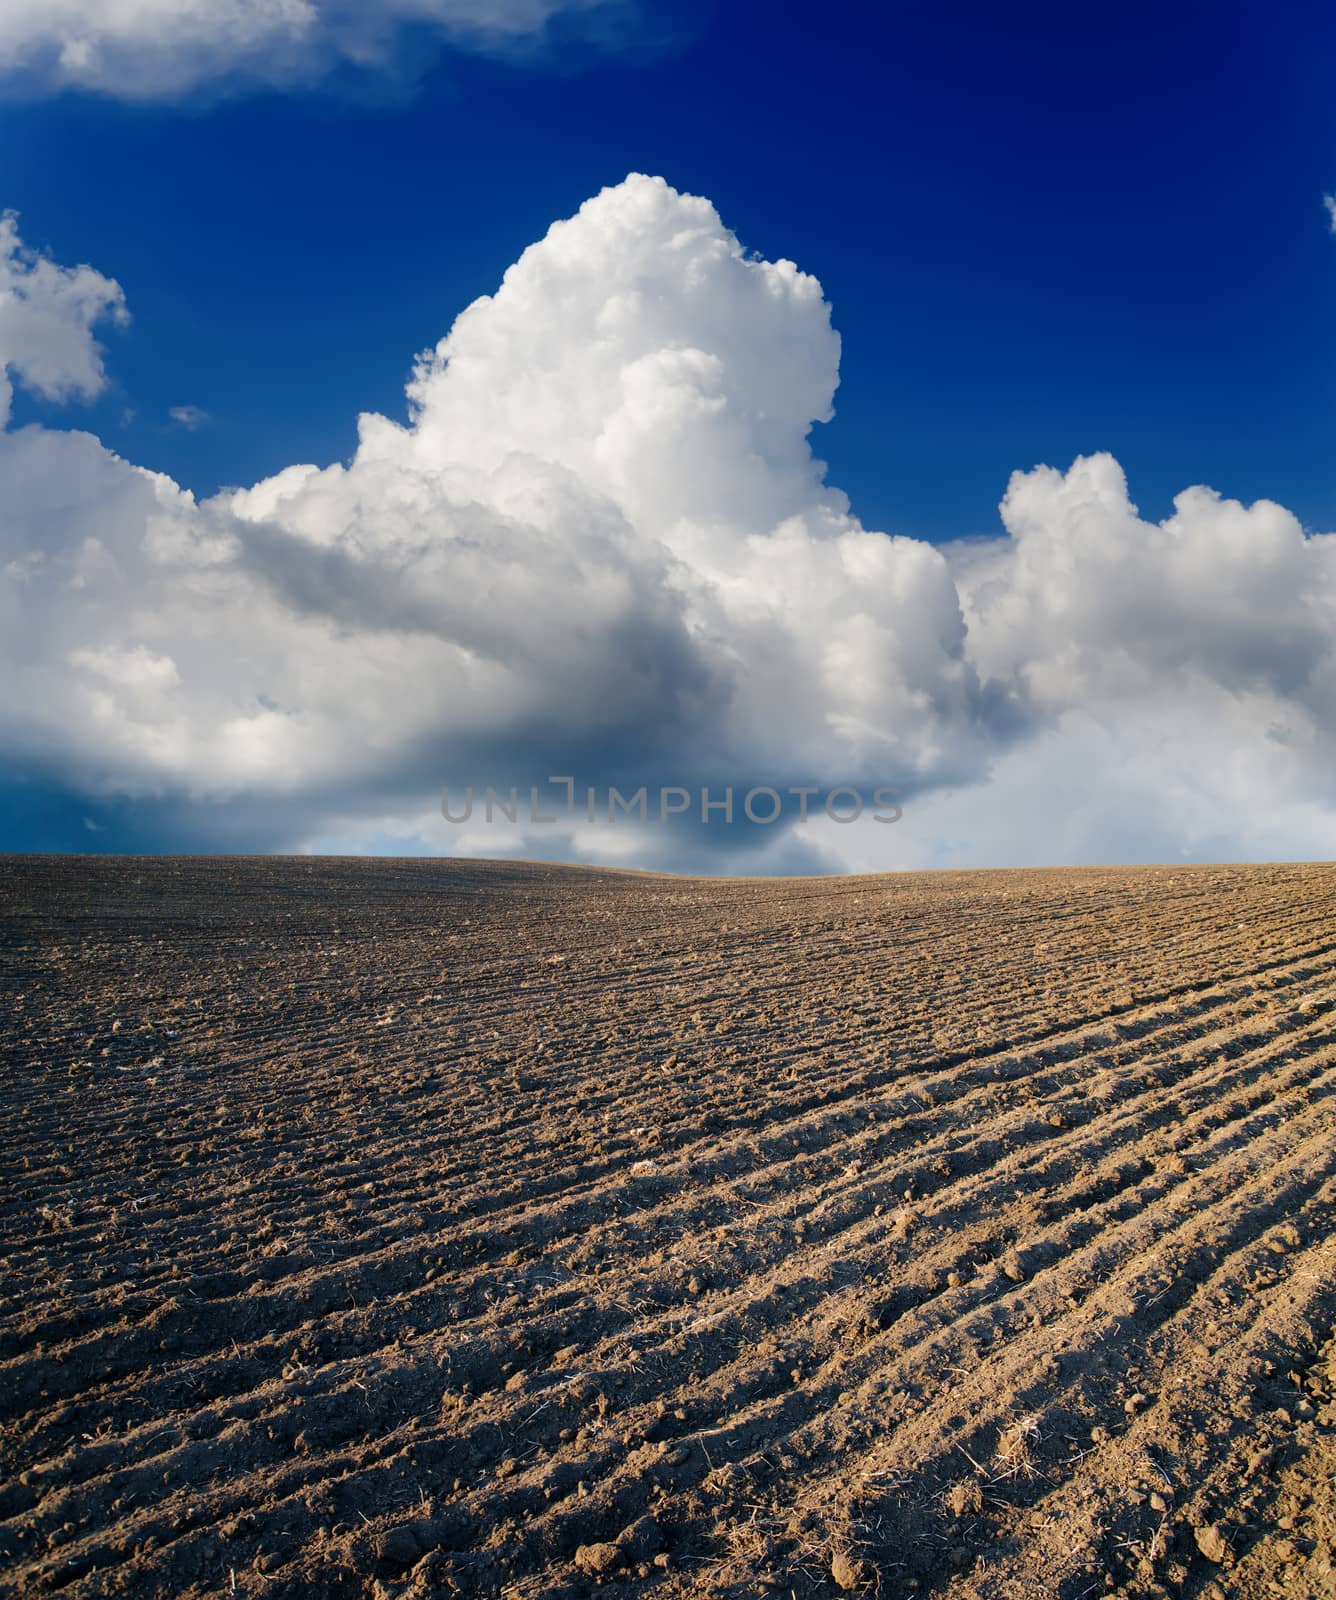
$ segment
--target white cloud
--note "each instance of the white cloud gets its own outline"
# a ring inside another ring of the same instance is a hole
[[[0,213],[0,428],[8,424],[15,382],[52,401],[94,397],[105,385],[102,353],[91,331],[100,320],[126,321],[121,286],[85,265],[67,269],[24,247],[19,234],[16,213]]]
[[[1328,215],[1329,221],[1333,232],[1336,232],[1336,196],[1328,194],[1323,196],[1323,203]]]
[[[810,452],[809,426],[831,414],[840,350],[819,285],[791,264],[749,258],[706,202],[634,176],[550,229],[417,365],[408,427],[368,414],[348,466],[295,465],[257,486],[199,504],[167,479],[123,463],[88,435],[31,428],[0,434],[0,668],[0,742],[12,769],[75,799],[76,827],[135,813],[178,843],[280,846],[416,837],[426,849],[581,856],[631,848],[627,823],[612,837],[581,828],[452,831],[429,812],[441,783],[527,784],[562,771],[600,785],[895,784],[907,798],[902,824],[760,829],[751,837],[646,827],[633,846],[644,863],[766,870],[1183,856],[1333,854],[1336,824],[1336,538],[1307,536],[1284,509],[1188,489],[1164,523],[1142,521],[1110,456],[1015,475],[1004,499],[1001,538],[944,548],[864,530]]]
[[[208,412],[192,403],[169,408],[168,414],[171,420],[188,431],[197,431],[210,421]]]
[[[554,16],[601,12],[611,0],[6,0],[0,7],[0,76],[35,91],[75,87],[132,99],[172,98],[213,83],[247,81],[281,86],[316,79],[341,63],[377,70],[392,65],[406,30],[424,31],[438,41],[473,50],[494,50],[520,41],[541,39]]]

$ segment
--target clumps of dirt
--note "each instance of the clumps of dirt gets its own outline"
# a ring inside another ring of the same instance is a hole
[[[376,1553],[379,1559],[397,1567],[406,1568],[414,1565],[423,1554],[432,1547],[429,1538],[424,1536],[425,1529],[414,1523],[401,1523],[384,1531],[377,1540]]]
[[[870,1563],[853,1553],[845,1550],[839,1550],[833,1555],[830,1565],[831,1578],[837,1587],[844,1591],[853,1592],[869,1588],[874,1582],[875,1570]]]
[[[625,1553],[615,1542],[600,1541],[582,1545],[577,1548],[573,1560],[576,1569],[587,1576],[599,1578],[606,1576],[625,1563]]]
[[[954,1484],[947,1490],[944,1497],[946,1505],[953,1517],[959,1518],[982,1512],[984,1503],[981,1484],[977,1478],[968,1478]]]
[[[640,1568],[662,1554],[664,1542],[663,1530],[653,1515],[645,1515],[623,1530],[614,1541],[595,1541],[578,1546],[573,1557],[573,1566],[584,1576],[601,1579],[623,1568]]]
[[[922,1215],[913,1205],[904,1204],[896,1208],[892,1222],[892,1232],[896,1239],[909,1239],[922,1225]]]
[[[1206,1559],[1216,1565],[1223,1565],[1232,1559],[1232,1549],[1219,1524],[1211,1523],[1195,1528],[1194,1538],[1197,1548]]]

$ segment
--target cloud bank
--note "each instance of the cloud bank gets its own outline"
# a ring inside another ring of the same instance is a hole
[[[1163,524],[1139,518],[1118,463],[1102,454],[1012,477],[997,539],[942,547],[864,529],[811,451],[810,426],[831,416],[840,349],[819,284],[791,263],[749,257],[707,201],[635,174],[552,227],[414,368],[408,425],[364,414],[350,463],[294,466],[255,486],[200,503],[168,479],[125,463],[88,434],[32,427],[0,433],[0,745],[15,779],[6,794],[12,834],[44,848],[383,847],[561,855],[729,870],[1220,856],[1330,855],[1336,838],[1336,537],[1307,535],[1284,508],[1187,489]],[[442,783],[538,784],[551,772],[605,785],[895,784],[907,809],[896,827],[840,826],[450,829],[433,811]],[[44,367],[0,341],[0,362],[29,381]],[[65,317],[90,346],[95,292]],[[121,305],[101,278],[104,313]]]
[[[393,67],[410,39],[475,51],[494,51],[542,42],[555,18],[577,27],[626,8],[626,0],[6,0],[0,8],[0,79],[34,94],[75,87],[128,99],[171,99],[212,85],[247,82],[277,86],[313,81],[342,66],[378,72]]]

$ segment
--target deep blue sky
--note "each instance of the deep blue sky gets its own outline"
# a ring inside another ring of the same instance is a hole
[[[64,262],[87,261],[122,281],[135,321],[107,337],[113,389],[85,416],[110,445],[204,493],[302,461],[347,457],[359,409],[401,415],[409,360],[558,216],[634,168],[711,198],[748,248],[791,258],[821,278],[845,343],[836,422],[817,431],[817,449],[868,525],[935,538],[990,530],[1010,470],[1107,448],[1121,458],[1143,512],[1163,516],[1175,491],[1202,480],[1235,497],[1281,499],[1313,529],[1336,529],[1331,351],[1336,330],[1336,251],[1321,196],[1336,187],[1336,18],[1328,6],[1089,3],[783,7],[725,1],[656,9],[655,31],[677,39],[645,55],[575,51],[529,66],[448,55],[411,94],[255,93],[193,108],[131,108],[75,95],[0,110],[0,204],[22,211],[24,237]],[[202,406],[214,421],[194,434],[168,424],[168,407]],[[80,413],[19,399],[15,414],[73,426]]]

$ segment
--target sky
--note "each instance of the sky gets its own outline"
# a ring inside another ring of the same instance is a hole
[[[15,849],[327,849],[530,854],[720,872],[1334,855],[1336,834],[1331,360],[1336,304],[1336,117],[1327,87],[1336,33],[1329,9],[1295,4],[828,6],[515,0],[125,0],[17,0],[0,14],[0,207],[14,211],[0,283],[0,361],[11,391],[0,455],[7,687],[0,711],[0,847]],[[893,826],[812,821],[455,827],[436,810],[442,784],[527,784],[573,770],[592,786],[894,785],[905,812]]]

